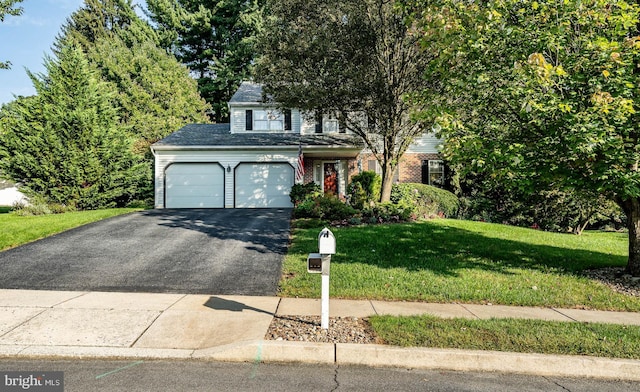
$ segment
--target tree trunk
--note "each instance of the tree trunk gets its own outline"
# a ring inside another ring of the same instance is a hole
[[[393,184],[393,176],[394,170],[388,162],[383,169],[383,173],[381,189],[380,202],[389,202],[390,200],[391,191]]]
[[[640,276],[640,199],[636,198],[632,198],[618,203],[621,206],[627,217],[627,222],[629,242],[629,250],[628,261],[626,271],[633,276],[638,277]]]

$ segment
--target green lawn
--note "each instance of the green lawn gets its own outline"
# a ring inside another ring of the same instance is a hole
[[[0,250],[4,250],[58,233],[72,228],[96,221],[115,216],[132,212],[140,209],[108,209],[102,210],[75,212],[60,214],[33,216],[20,216],[10,213],[6,210],[0,211]]]
[[[337,253],[332,259],[331,268],[330,290],[332,298],[374,299],[440,302],[486,303],[527,306],[559,307],[635,311],[640,311],[640,299],[616,293],[605,286],[582,276],[580,272],[584,269],[626,265],[627,234],[621,233],[586,232],[581,236],[546,232],[495,224],[456,220],[438,219],[429,221],[408,224],[363,226],[332,229],[336,237]],[[308,229],[295,229],[291,247],[284,263],[280,287],[282,296],[320,297],[320,277],[306,272],[306,255],[317,250],[317,238],[320,228]]]
[[[331,263],[330,294],[332,298],[373,299],[439,302],[484,303],[524,306],[582,308],[606,310],[640,311],[640,298],[618,294],[607,287],[580,275],[586,269],[625,265],[627,260],[627,233],[586,232],[581,236],[553,233],[488,223],[443,219],[408,224],[331,228],[336,238],[337,253]],[[376,316],[369,319],[372,327],[380,339],[391,345],[584,355],[640,359],[640,327],[602,324],[510,319],[477,320],[457,319],[443,319],[431,316],[404,317]],[[306,255],[317,250],[317,236],[321,228],[294,229],[291,248],[285,259],[280,287],[282,296],[320,297],[320,276],[306,273]]]
[[[640,327],[593,323],[559,322],[532,320],[506,319],[477,320],[461,319],[442,319],[431,316],[408,317],[374,316],[369,321],[379,337],[388,344],[403,346],[413,346],[439,348],[448,348],[570,355],[585,355],[603,357],[640,359]]]

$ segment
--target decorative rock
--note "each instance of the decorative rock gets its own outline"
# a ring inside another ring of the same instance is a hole
[[[326,343],[377,343],[376,337],[368,323],[367,319],[361,319],[354,317],[342,317],[330,318],[328,330],[321,329],[321,323],[320,316],[275,316],[265,337],[266,340],[291,340]]]
[[[624,273],[624,267],[609,267],[607,268],[588,270],[583,272],[584,275],[592,279],[596,280],[617,292],[636,297],[640,297],[640,289],[639,285],[640,279],[632,277],[632,275]]]

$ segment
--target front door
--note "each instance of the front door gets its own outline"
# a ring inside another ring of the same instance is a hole
[[[325,194],[331,194],[338,195],[338,175],[337,166],[335,162],[325,162],[323,165],[323,171],[324,175],[323,179],[323,189]]]

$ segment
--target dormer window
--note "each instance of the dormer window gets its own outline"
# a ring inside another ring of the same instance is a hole
[[[283,112],[273,109],[275,110],[247,110],[246,123],[246,130],[259,131],[257,132],[291,130],[291,110],[286,110]]]
[[[278,111],[274,110],[254,110],[253,119],[253,131],[262,131],[283,130],[283,118],[282,114]]]

